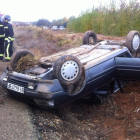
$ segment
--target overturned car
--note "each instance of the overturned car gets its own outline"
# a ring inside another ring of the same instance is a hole
[[[140,47],[140,36],[139,32],[135,31],[130,31],[127,36],[125,41],[120,41],[120,42],[109,40],[97,42],[97,38],[96,34],[92,31],[87,31],[83,37],[83,45],[79,47],[63,51],[49,56],[43,57],[40,59],[40,63],[31,68],[29,68],[21,72],[17,72],[15,66],[19,59],[24,56],[29,55],[34,56],[31,52],[27,50],[20,50],[14,53],[12,57],[10,62],[12,70],[7,67],[2,75],[1,74],[0,81],[1,85],[6,89],[7,89],[10,95],[18,97],[24,101],[42,106],[49,107],[58,107],[63,104],[67,103],[82,97],[88,96],[94,99],[98,96],[110,95],[111,94],[119,89],[123,92],[122,86],[126,83],[124,81],[136,80],[140,81],[140,58],[136,58]]]

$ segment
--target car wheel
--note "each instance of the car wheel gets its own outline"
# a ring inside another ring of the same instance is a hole
[[[21,57],[25,56],[29,54],[34,57],[34,56],[31,52],[27,50],[22,49],[20,50],[19,50],[15,52],[14,53],[11,58],[10,63],[11,66],[14,71],[16,67],[15,65]]]
[[[130,31],[127,36],[126,42],[126,46],[127,46],[133,57],[135,57],[138,50],[139,50],[140,46],[140,35],[138,31]]]
[[[70,55],[63,55],[65,56],[60,56],[62,57],[58,58],[53,67],[53,69],[54,77],[59,80],[59,82],[63,85],[67,86],[77,83],[79,79],[80,79],[82,75],[83,67],[79,59],[74,56]]]
[[[97,42],[97,37],[95,32],[91,31],[88,31],[84,33],[83,38],[83,45],[90,44],[96,44]]]

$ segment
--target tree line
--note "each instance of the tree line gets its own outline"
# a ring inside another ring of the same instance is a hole
[[[54,20],[51,22],[47,19],[39,19],[38,21],[30,22],[24,22],[16,21],[12,21],[13,25],[18,26],[16,27],[21,26],[25,26],[34,25],[40,27],[45,26],[49,27],[56,26],[61,27],[59,26],[64,26],[66,29],[67,25],[67,24],[69,20],[69,18],[68,20],[65,16],[64,18],[56,20]]]
[[[36,22],[32,23],[35,25],[40,27],[43,26],[51,27],[54,26],[59,26],[57,27],[64,26],[66,29],[67,24],[69,20],[69,18],[68,20],[65,16],[64,18],[56,20],[53,20],[51,23],[49,20],[45,19],[40,19]]]
[[[108,5],[102,5],[102,3],[99,7],[86,10],[86,11],[81,13],[77,18],[73,17],[70,18],[69,21],[67,28],[73,31],[78,32],[84,32],[88,30],[92,30],[99,34],[112,35],[121,36],[125,36],[127,35],[129,31],[134,30],[140,31],[140,4],[137,0],[133,0],[128,3],[127,4],[125,0],[118,1],[116,0],[111,0],[110,4]]]

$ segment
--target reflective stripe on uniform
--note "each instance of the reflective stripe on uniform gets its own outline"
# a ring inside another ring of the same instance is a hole
[[[5,34],[1,35],[0,36],[1,37],[5,37]]]
[[[9,48],[10,44],[8,44],[6,51],[7,55],[6,59],[10,59],[9,54]]]
[[[8,29],[8,27],[4,27],[4,28]]]
[[[5,59],[10,60],[12,58],[10,57],[5,57]]]
[[[10,37],[6,38],[5,39],[5,40],[9,40],[9,41],[13,39]]]
[[[1,37],[5,37],[5,34],[1,35],[0,36]],[[0,27],[3,27],[5,25],[0,25]]]
[[[0,54],[0,56],[4,56],[4,54]]]

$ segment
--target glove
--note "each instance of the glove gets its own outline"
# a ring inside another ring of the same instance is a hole
[[[10,40],[13,41],[15,40],[15,37],[14,37]]]
[[[11,40],[7,39],[7,42],[10,43],[10,41]]]

